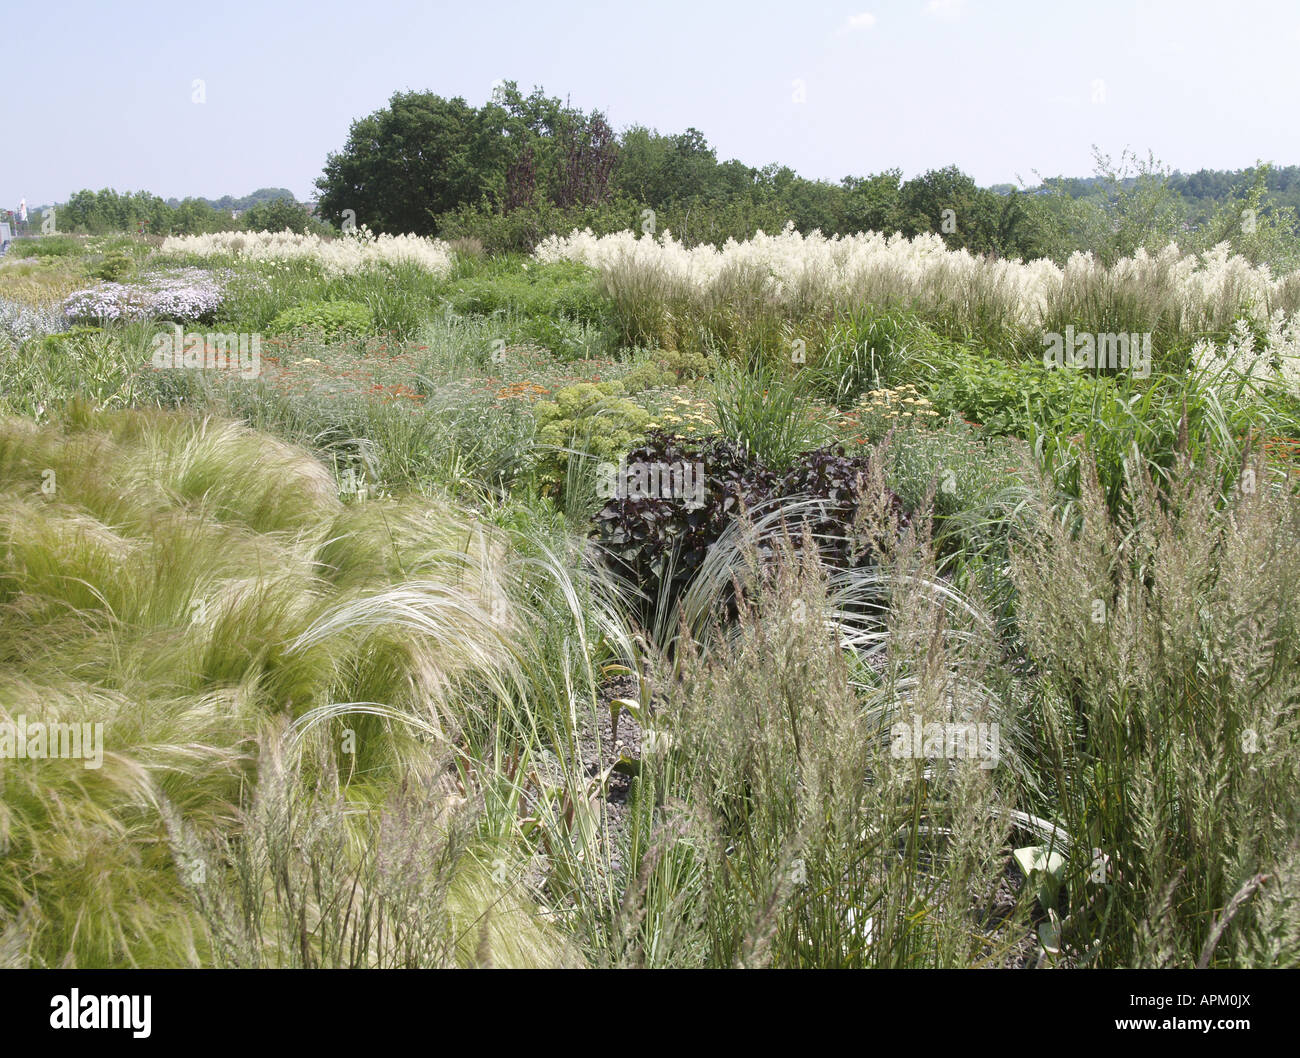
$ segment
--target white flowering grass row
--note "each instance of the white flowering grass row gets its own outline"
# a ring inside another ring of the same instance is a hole
[[[375,235],[363,228],[341,238],[328,240],[314,234],[225,232],[200,235],[167,237],[162,248],[164,253],[188,254],[200,257],[238,257],[258,261],[312,261],[329,276],[350,275],[385,265],[413,265],[439,277],[446,275],[452,267],[451,252],[445,243],[412,235]]]
[[[534,251],[538,261],[574,260],[600,270],[615,300],[653,297],[686,302],[703,309],[725,303],[738,290],[758,284],[765,297],[794,314],[859,302],[898,303],[951,313],[962,319],[995,312],[1008,324],[1032,329],[1116,298],[1174,318],[1187,327],[1227,327],[1243,312],[1262,322],[1279,308],[1293,314],[1300,306],[1300,273],[1279,277],[1231,253],[1225,243],[1203,254],[1182,254],[1174,244],[1155,254],[1142,251],[1107,268],[1089,254],[1073,254],[1063,269],[1050,260],[993,260],[946,248],[939,235],[887,236],[871,232],[828,238],[817,232],[804,236],[789,226],[777,236],[761,232],[747,241],[687,248],[666,232],[659,238],[639,237],[630,230],[597,238],[589,229],[547,238]]]
[[[1230,337],[1221,345],[1204,339],[1193,346],[1192,357],[1195,367],[1210,381],[1232,387],[1241,384],[1255,394],[1265,393],[1270,387],[1279,387],[1294,397],[1300,398],[1300,317],[1287,318],[1280,310],[1270,316],[1264,329],[1264,341],[1258,341],[1255,333],[1246,321],[1239,321]]]

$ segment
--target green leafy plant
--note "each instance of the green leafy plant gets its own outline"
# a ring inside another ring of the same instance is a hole
[[[642,437],[650,417],[648,412],[620,395],[622,387],[616,382],[598,384],[584,383],[563,388],[556,393],[554,400],[538,402],[534,410],[537,426],[537,442],[546,449],[538,465],[539,480],[548,492],[561,491],[570,459],[574,456],[602,461],[616,461]]]
[[[135,257],[127,250],[118,250],[108,254],[96,265],[89,270],[92,277],[112,282],[120,281],[129,274],[135,267]]]
[[[373,325],[372,313],[364,304],[352,301],[314,301],[302,303],[277,315],[267,329],[269,334],[278,335],[301,331],[320,332],[326,339],[362,337],[371,332]]]
[[[953,414],[982,425],[990,432],[1027,437],[1034,422],[1065,422],[1072,407],[1090,406],[1094,397],[1114,389],[1115,383],[1112,379],[1086,374],[1076,369],[1047,367],[1039,360],[1011,363],[966,351],[954,353],[944,366],[941,377],[933,385],[928,396],[941,417]]]
[[[1030,885],[1034,887],[1039,904],[1045,910],[1055,908],[1067,860],[1059,851],[1043,846],[1031,846],[1015,849],[1013,855],[1018,866]]]

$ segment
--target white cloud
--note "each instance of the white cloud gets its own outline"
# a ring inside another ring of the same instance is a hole
[[[847,28],[854,30],[865,30],[873,28],[876,22],[876,15],[869,13],[862,13],[850,16],[847,22]]]
[[[929,0],[924,10],[926,16],[946,21],[952,21],[958,19],[964,13],[965,0]]]

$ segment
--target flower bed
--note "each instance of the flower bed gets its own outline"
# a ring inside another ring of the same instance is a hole
[[[63,314],[69,321],[127,321],[147,319],[161,319],[182,322],[202,320],[211,317],[224,301],[224,292],[214,273],[191,267],[174,274],[146,273],[139,283],[125,284],[106,282],[71,294],[63,303]]]
[[[52,308],[28,306],[0,298],[0,339],[6,339],[17,345],[34,338],[39,338],[66,330],[67,321]]]

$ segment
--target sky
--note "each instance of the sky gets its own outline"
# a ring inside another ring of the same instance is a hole
[[[259,187],[288,187],[300,199],[310,199],[328,153],[344,146],[351,122],[384,106],[394,91],[425,90],[482,105],[501,79],[604,112],[616,129],[638,124],[673,133],[694,125],[724,159],[788,165],[803,176],[833,180],[898,168],[906,177],[954,163],[984,185],[1093,173],[1093,144],[1116,159],[1129,148],[1178,170],[1300,164],[1300,4],[1295,0],[1235,0],[1230,4],[1182,0],[850,0],[757,0],[398,2],[235,0],[199,6],[152,0],[101,3],[53,1],[9,12],[6,48],[0,54],[0,103],[7,119],[0,141],[0,207],[61,201],[80,188],[149,191],[167,197],[243,195]],[[11,32],[18,14],[28,32]]]

